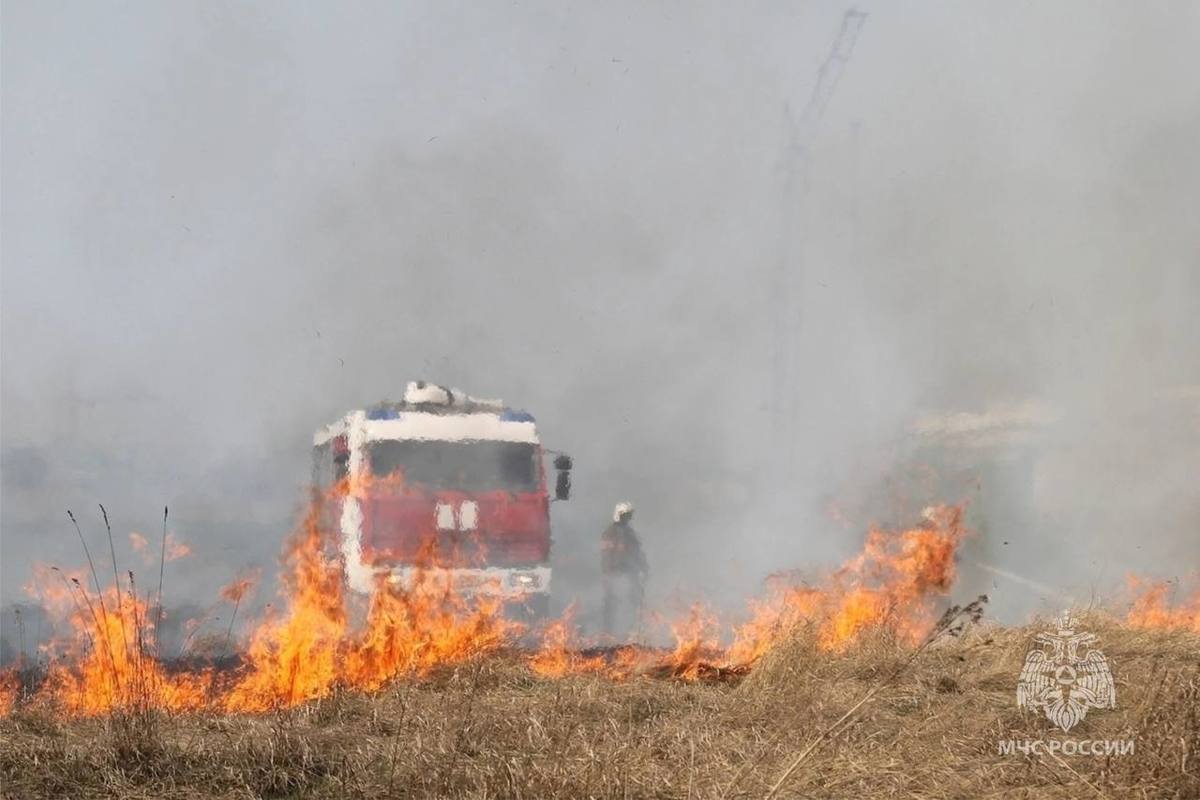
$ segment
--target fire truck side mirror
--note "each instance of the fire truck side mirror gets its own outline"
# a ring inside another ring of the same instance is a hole
[[[556,500],[564,501],[569,499],[571,488],[571,477],[572,461],[570,457],[564,454],[560,454],[555,458],[554,467],[558,471],[556,483],[555,496]]]

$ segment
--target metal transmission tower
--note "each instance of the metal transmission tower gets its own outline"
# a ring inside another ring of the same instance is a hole
[[[804,219],[804,201],[807,194],[809,153],[822,118],[853,52],[858,35],[867,17],[867,13],[851,8],[843,15],[840,29],[829,53],[820,66],[812,93],[797,119],[793,119],[782,166],[784,176],[778,260],[772,275],[770,304],[771,322],[771,393],[772,437],[778,458],[775,463],[788,475],[794,467],[796,446],[796,419],[799,406],[799,386],[795,347],[801,327],[799,290],[802,286],[803,267],[802,258]]]

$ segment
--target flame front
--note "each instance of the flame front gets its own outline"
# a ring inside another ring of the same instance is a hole
[[[1190,595],[1181,592],[1180,588],[1166,581],[1153,581],[1130,575],[1127,581],[1133,600],[1125,621],[1136,627],[1156,629],[1180,629],[1200,633],[1200,585]],[[1175,600],[1182,593],[1182,598]]]
[[[799,624],[807,624],[816,627],[818,645],[825,650],[843,650],[864,631],[881,626],[891,626],[902,640],[913,644],[927,633],[935,619],[934,602],[947,594],[956,577],[954,555],[965,534],[962,506],[941,505],[926,509],[924,525],[895,532],[872,526],[861,553],[815,586],[785,584],[774,588],[768,601],[754,604],[752,620],[739,628],[730,653],[731,661],[751,664]]]
[[[329,693],[338,674],[339,648],[347,628],[341,572],[335,561],[326,556],[320,520],[322,504],[315,496],[299,529],[289,542],[285,553],[282,591],[287,601],[282,618],[266,620],[252,635],[247,652],[249,668],[228,693],[223,704],[230,711],[260,711],[283,705],[291,705]]]
[[[0,717],[8,716],[12,712],[20,693],[20,681],[16,669],[0,671]]]
[[[154,622],[150,617],[146,603],[130,593],[111,588],[98,595],[87,592],[82,581],[70,577],[68,590],[76,600],[68,617],[75,634],[62,658],[51,660],[41,693],[49,696],[70,711],[85,714],[101,713],[115,708],[134,709],[159,708],[169,710],[195,709],[205,705],[210,673],[205,671],[169,675],[154,653]]]
[[[448,571],[431,556],[405,586],[381,576],[365,605],[346,593],[329,500],[340,501],[363,489],[344,480],[325,495],[314,492],[301,524],[285,546],[278,609],[248,633],[235,670],[167,670],[155,655],[154,619],[131,587],[88,592],[83,573],[42,574],[38,586],[66,609],[76,634],[53,664],[39,695],[74,713],[93,714],[125,708],[193,709],[207,707],[232,712],[258,712],[295,705],[330,694],[339,686],[373,691],[400,677],[421,674],[515,645],[525,628],[504,618],[499,600],[457,592]],[[728,646],[722,646],[718,617],[694,604],[679,620],[666,623],[676,642],[672,648],[625,645],[585,650],[575,641],[572,609],[541,631],[541,647],[524,655],[532,671],[549,678],[591,673],[622,680],[642,673],[692,681],[716,674],[740,674],[800,625],[813,626],[820,648],[842,650],[871,627],[891,626],[903,641],[915,642],[931,627],[935,603],[954,583],[954,552],[964,534],[960,507],[941,506],[927,511],[922,526],[896,532],[872,528],[861,553],[817,583],[775,583],[767,597],[753,604],[749,620],[734,630]],[[220,592],[235,614],[258,575],[243,573]]]

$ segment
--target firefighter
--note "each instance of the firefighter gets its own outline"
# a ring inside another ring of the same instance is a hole
[[[630,523],[634,509],[630,502],[620,502],[614,509],[612,524],[608,526],[601,536],[601,565],[603,588],[603,606],[602,610],[604,633],[613,634],[618,605],[625,605],[624,614],[631,613],[634,620],[639,619],[642,609],[644,587],[648,566],[638,538]]]

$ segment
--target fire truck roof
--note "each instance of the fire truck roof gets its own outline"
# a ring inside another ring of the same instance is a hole
[[[314,445],[319,446],[340,435],[356,432],[366,441],[379,440],[425,440],[458,441],[484,440],[538,443],[534,417],[525,411],[508,408],[502,401],[476,398],[461,391],[423,382],[409,382],[401,402],[384,401],[362,410],[352,412],[314,434]]]

